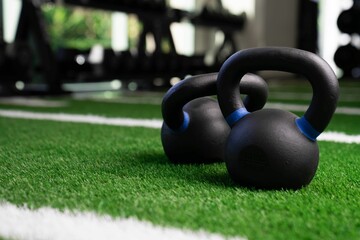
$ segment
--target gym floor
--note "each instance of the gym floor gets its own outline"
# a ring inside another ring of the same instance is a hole
[[[64,213],[68,211],[75,213],[86,212],[94,213],[98,216],[110,216],[114,219],[132,218],[166,228],[175,228],[195,232],[197,237],[204,235],[208,239],[222,239],[226,237],[237,239],[360,239],[360,163],[360,82],[340,81],[341,95],[337,111],[328,127],[319,139],[320,163],[316,175],[310,185],[299,190],[264,191],[237,187],[229,177],[224,163],[201,165],[175,165],[170,163],[164,154],[160,139],[161,115],[160,106],[163,93],[116,92],[81,94],[63,97],[39,98],[0,98],[0,186],[1,212],[6,213],[7,218],[0,218],[0,236],[6,239],[58,239],[34,223],[29,231],[24,225],[29,215],[20,215],[24,210],[43,211],[37,223],[51,222],[44,207]],[[305,110],[311,98],[311,90],[305,81],[290,80],[286,81],[269,81],[269,101],[265,107],[287,109],[301,116]],[[79,235],[91,237],[81,232],[81,224],[70,227],[64,223],[61,230],[63,238],[72,239]],[[60,226],[50,226],[54,230]]]

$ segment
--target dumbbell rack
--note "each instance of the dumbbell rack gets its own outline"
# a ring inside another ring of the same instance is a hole
[[[350,36],[350,41],[347,45],[339,47],[336,51],[334,57],[335,62],[340,69],[344,72],[342,78],[360,79],[360,45],[359,41],[360,37],[360,0],[355,0],[351,8],[344,11],[339,15],[337,22],[338,27],[340,31]],[[355,42],[357,38],[358,42]]]
[[[26,48],[29,37],[33,43],[32,50],[35,49],[40,67],[36,70],[41,72],[42,78],[45,83],[45,87],[36,89],[26,89],[20,92],[12,86],[19,77],[31,84],[32,80],[31,73],[25,76],[18,76],[16,69],[18,65],[17,61],[12,62],[13,69],[8,74],[10,85],[9,89],[16,91],[16,94],[53,94],[62,92],[61,87],[64,82],[82,82],[101,81],[113,79],[136,79],[143,82],[147,88],[153,88],[152,79],[157,78],[183,77],[189,74],[198,74],[218,70],[219,61],[208,67],[204,62],[204,56],[184,56],[177,53],[170,29],[170,24],[174,22],[180,22],[185,18],[195,25],[199,25],[218,28],[224,32],[225,40],[230,43],[234,51],[236,50],[233,34],[242,30],[245,23],[245,15],[236,16],[225,13],[212,12],[205,8],[202,12],[196,14],[167,7],[165,0],[62,0],[62,4],[113,11],[118,11],[130,14],[136,14],[143,24],[145,30],[140,36],[137,55],[135,56],[129,51],[116,53],[111,49],[105,49],[105,58],[101,66],[92,66],[88,61],[80,66],[76,62],[74,56],[89,54],[75,49],[62,49],[60,53],[54,53],[51,48],[41,11],[41,4],[50,2],[55,4],[56,0],[22,0],[23,4],[14,45]],[[162,38],[167,38],[170,44],[170,53],[162,53],[158,46],[152,55],[147,55],[145,51],[145,37],[147,32],[152,33],[155,39],[155,44],[160,46]],[[101,68],[100,75],[93,74],[94,68]],[[166,81],[163,87],[169,87],[170,83]],[[17,76],[11,79],[10,75]],[[35,72],[33,70],[24,72]]]
[[[93,0],[64,0],[65,4],[80,6],[90,8],[97,8],[105,10],[125,12],[137,15],[143,25],[143,31],[140,35],[137,52],[137,56],[133,56],[128,50],[115,57],[115,66],[121,66],[125,65],[127,67],[118,67],[113,71],[107,71],[113,73],[117,76],[140,79],[145,77],[150,78],[159,77],[170,78],[175,76],[181,78],[189,74],[196,74],[218,70],[220,62],[215,62],[212,66],[207,66],[204,62],[204,55],[190,56],[184,56],[177,53],[170,29],[170,24],[174,22],[181,22],[184,18],[193,24],[208,27],[214,27],[223,31],[225,36],[225,42],[231,44],[233,52],[237,50],[233,38],[234,32],[243,30],[245,22],[245,15],[236,16],[228,13],[222,13],[212,12],[206,9],[197,14],[167,7],[164,0],[120,0],[116,1],[112,0],[101,1]],[[150,55],[146,54],[145,47],[145,37],[148,32],[154,35],[156,48],[154,53]],[[165,37],[170,43],[170,53],[164,53],[161,50],[161,42]],[[165,87],[169,86],[168,82]]]

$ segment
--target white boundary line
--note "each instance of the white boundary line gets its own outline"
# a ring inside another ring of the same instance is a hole
[[[21,119],[44,120],[56,121],[65,122],[72,122],[93,124],[108,125],[119,126],[134,127],[138,127],[153,128],[157,129],[161,128],[163,121],[158,119],[142,119],[120,118],[110,118],[101,116],[91,115],[68,114],[62,113],[41,113],[25,111],[15,110],[0,110],[0,116],[4,117]],[[351,143],[360,144],[360,135],[349,135],[344,133],[334,132],[324,132],[319,136],[318,141],[327,141],[343,143]]]
[[[20,106],[39,107],[49,107],[53,108],[64,107],[68,105],[66,101],[47,100],[39,98],[19,97],[0,97],[0,104],[18,105]]]
[[[306,105],[294,104],[288,104],[272,102],[270,103],[268,103],[264,106],[267,108],[277,108],[290,111],[298,111],[305,112],[308,108],[310,106]],[[337,107],[335,114],[354,115],[360,115],[360,108],[348,107]]]
[[[245,240],[245,238],[227,238],[218,234],[214,234],[203,231],[194,231],[165,227],[156,226],[149,222],[142,221],[132,218],[125,219],[119,218],[115,218],[105,215],[97,215],[96,213],[86,212],[81,213],[79,212],[61,211],[50,208],[41,208],[36,210],[32,210],[26,207],[18,207],[9,203],[0,203],[0,236],[11,239],[26,240],[45,240],[49,239],[56,240],[70,239],[83,240],[96,240],[103,239],[110,240],[114,239],[129,240],[139,240],[143,239],[150,240],[223,240],[227,239],[232,240]]]
[[[99,216],[94,213],[72,213],[68,211],[62,212],[49,208],[42,208],[35,211],[30,210],[25,207],[19,207],[6,203],[0,203],[0,235],[5,238],[24,239],[90,239],[142,239],[153,240],[170,239],[174,240],[179,239],[185,240],[190,239],[226,239],[222,236],[201,231],[197,232],[185,231],[173,228],[164,228],[155,226],[150,223],[139,221],[135,219],[113,219],[108,216]],[[87,123],[123,126],[138,126],[152,128],[160,128],[163,120],[156,120],[120,118],[108,118],[99,116],[49,113],[39,113],[22,111],[6,110],[0,110],[0,116],[14,118],[44,120]],[[344,143],[353,143],[360,144],[360,135],[348,135],[344,133],[332,132],[325,132],[319,136],[319,141],[328,141]]]
[[[323,132],[317,139],[317,140],[322,141],[336,142],[341,143],[345,143],[352,144],[352,143],[356,144],[360,144],[360,135],[348,135],[344,133],[338,132]]]
[[[0,116],[4,117],[24,119],[43,120],[57,121],[64,122],[75,122],[79,123],[100,124],[104,125],[125,126],[137,127],[156,128],[161,128],[162,124],[162,120],[152,119],[142,119],[120,118],[110,118],[101,116],[91,115],[68,114],[62,113],[40,113],[27,111],[13,110],[0,110]]]
[[[270,89],[269,98],[273,99],[284,100],[311,100],[313,95],[312,93],[308,93],[290,92],[281,92],[271,91]],[[359,101],[360,97],[360,95],[358,94],[341,94],[340,92],[340,95],[339,100],[342,102],[350,102]]]

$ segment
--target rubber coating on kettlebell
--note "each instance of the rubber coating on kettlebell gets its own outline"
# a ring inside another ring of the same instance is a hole
[[[306,119],[304,116],[300,118],[297,118],[295,121],[297,126],[301,133],[307,137],[309,139],[313,141],[316,141],[316,139],[321,133],[319,132],[315,129],[312,126]]]
[[[249,113],[245,107],[241,108],[240,108],[236,110],[226,117],[226,120],[229,125],[232,126],[238,121]]]
[[[230,129],[221,112],[217,101],[210,97],[204,97],[216,94],[216,85],[217,73],[211,73],[188,78],[173,86],[166,94],[163,99],[162,110],[164,121],[161,131],[161,139],[164,151],[170,161],[174,163],[209,163],[223,161],[224,150],[224,146],[229,133]],[[266,82],[258,76],[251,74],[247,74],[240,85],[241,91],[246,94],[245,103],[249,111],[254,111],[260,109],[265,105],[267,98],[268,90]]]
[[[252,188],[253,187],[263,189],[297,189],[309,184],[315,175],[318,166],[319,158],[319,152],[317,143],[309,140],[297,130],[294,122],[297,116],[289,112],[278,109],[263,109],[247,115],[235,124],[230,133],[224,150],[226,166],[231,177],[239,185]]]
[[[188,123],[184,123],[184,117],[183,108],[185,104],[196,98],[207,96],[216,95],[216,81],[218,73],[210,73],[208,74],[197,75],[185,79],[173,86],[165,95],[162,102],[162,114],[164,121],[172,130],[181,132],[185,130]],[[244,104],[247,110],[251,112],[263,108],[266,102],[268,94],[268,88],[266,82],[258,76],[253,74],[246,74],[242,80],[239,87],[242,93],[247,95],[244,100]],[[191,121],[191,117],[189,117],[188,121]]]
[[[239,51],[226,60],[219,72],[217,82],[218,101],[222,112],[231,128],[224,150],[224,160],[230,176],[240,186],[270,189],[298,189],[309,184],[316,173],[319,157],[319,152],[316,138],[327,126],[336,108],[339,92],[337,78],[328,64],[315,54],[296,49],[278,48],[258,48]],[[299,118],[292,113],[279,109],[263,109],[250,113],[243,114],[244,106],[237,87],[245,73],[261,70],[276,70],[296,73],[304,75],[310,81],[313,91],[313,97],[309,107],[303,117]]]
[[[298,49],[277,47],[271,48],[255,48],[242,50],[234,54],[226,60],[222,66],[218,76],[217,87],[219,104],[225,117],[229,116],[235,111],[244,107],[244,105],[240,98],[240,94],[237,87],[241,78],[248,72],[252,72],[262,70],[275,70],[289,72],[304,75],[309,81],[313,90],[313,97],[310,105],[304,115],[304,117],[309,124],[316,132],[321,133],[326,127],[335,111],[339,94],[339,88],[337,79],[331,68],[323,59],[312,53]],[[309,135],[314,135],[310,132],[307,132],[309,128],[305,127],[300,130]],[[307,124],[300,124],[301,127]]]
[[[180,133],[185,132],[188,128],[190,120],[189,114],[187,112],[183,111],[183,122],[181,126],[176,130],[174,131]]]

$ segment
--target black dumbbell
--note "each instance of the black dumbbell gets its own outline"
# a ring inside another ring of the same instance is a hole
[[[360,66],[360,50],[358,49],[350,43],[350,44],[343,46],[339,47],[336,51],[334,55],[334,60],[337,66],[343,70],[345,76],[351,76],[351,71],[356,67]]]
[[[340,31],[346,33],[351,34],[356,33],[360,33],[360,10],[353,7],[349,9],[342,12],[339,16],[337,20],[337,24]]]

